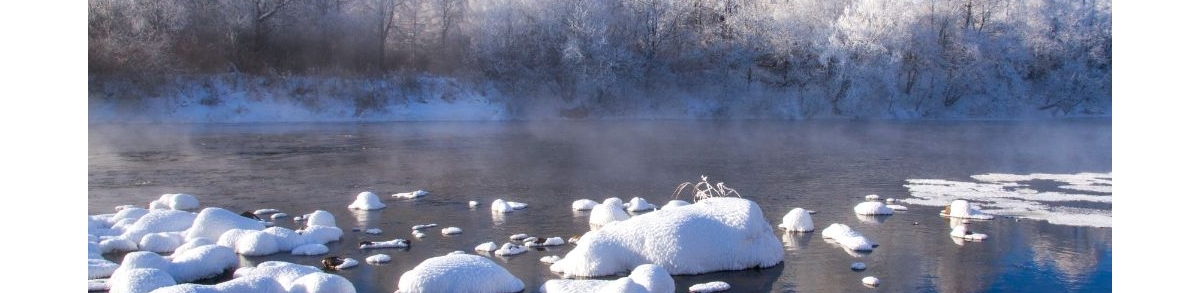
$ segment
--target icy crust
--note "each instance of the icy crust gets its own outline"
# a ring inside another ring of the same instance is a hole
[[[572,205],[572,209],[576,211],[580,211],[591,210],[594,206],[598,204],[598,203],[592,200],[588,199],[581,199],[573,202]]]
[[[909,179],[905,186],[913,197],[901,201],[911,204],[941,207],[956,199],[965,199],[977,204],[983,213],[1006,215],[1047,221],[1053,224],[1077,226],[1112,227],[1112,214],[1111,209],[1085,208],[1062,206],[1060,202],[1090,202],[1106,204],[1112,204],[1112,173],[1079,173],[1077,174],[987,174],[971,176],[979,182],[970,182],[933,179]],[[1032,180],[1049,180],[1063,183],[1058,188],[1068,190],[1085,191],[1089,194],[1036,190],[1027,183]]]
[[[808,212],[808,211],[802,208],[794,208],[783,217],[782,222],[777,226],[789,232],[811,232],[816,230],[812,221],[812,217]]]
[[[163,194],[159,199],[152,201],[149,205],[149,209],[160,209],[183,210],[191,210],[200,207],[198,199],[194,196],[189,194],[175,193],[177,194]]]
[[[891,215],[895,213],[892,209],[882,202],[876,201],[869,201],[860,203],[854,207],[855,213],[861,215]]]
[[[623,221],[607,225],[600,229],[584,234],[577,243],[577,247],[551,266],[551,270],[571,276],[598,277],[630,271],[639,265],[649,263],[661,266],[671,274],[699,274],[709,272],[774,266],[783,260],[783,248],[757,204],[747,199],[717,197],[702,200],[694,204],[674,209],[654,211]]]
[[[524,290],[524,283],[502,267],[482,256],[465,254],[452,254],[448,255],[430,258],[423,261],[411,270],[402,274],[399,280],[397,293],[414,292],[458,292],[469,293],[474,292],[485,293],[518,292]]]
[[[351,282],[341,276],[325,273],[314,267],[276,261],[267,261],[255,267],[247,267],[238,269],[234,274],[234,279],[219,284],[211,285],[185,284],[160,288],[152,292],[157,293],[234,293],[243,292],[286,293],[355,293],[356,290]]]
[[[364,210],[374,210],[381,209],[387,206],[381,202],[378,196],[374,193],[367,191],[365,191],[360,193],[356,196],[356,200],[348,206],[349,209]]]
[[[846,225],[837,223],[833,223],[822,231],[822,237],[832,239],[845,248],[854,251],[872,251],[874,247],[873,243],[864,236]]]

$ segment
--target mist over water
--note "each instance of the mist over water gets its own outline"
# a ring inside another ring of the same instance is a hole
[[[89,125],[88,214],[112,213],[115,206],[126,204],[144,206],[165,192],[196,194],[203,207],[214,206],[237,212],[273,207],[295,216],[321,209],[332,212],[347,235],[330,245],[330,254],[362,259],[376,253],[388,253],[394,261],[380,266],[366,264],[337,273],[352,281],[360,292],[392,292],[400,275],[424,259],[491,241],[501,243],[514,233],[567,238],[588,231],[587,213],[570,211],[572,200],[641,197],[662,206],[679,183],[697,181],[702,174],[737,189],[741,195],[757,202],[772,226],[795,206],[816,211],[814,222],[818,230],[837,222],[850,225],[881,246],[871,253],[856,256],[822,240],[819,233],[789,234],[777,231],[787,251],[783,264],[771,268],[675,277],[681,292],[693,284],[717,280],[729,282],[737,291],[806,292],[1083,292],[1111,290],[1112,228],[1079,227],[1005,218],[974,223],[972,229],[992,236],[985,242],[957,244],[949,236],[949,225],[937,215],[938,207],[909,205],[910,210],[887,217],[859,219],[851,209],[869,193],[898,199],[909,198],[906,179],[927,178],[969,181],[974,174],[1003,174],[1112,172],[1111,121],[1106,119],[1014,122],[974,121],[686,121],[367,123],[150,125]],[[560,278],[537,260],[543,255],[565,255],[572,247],[567,245],[505,258],[488,256],[526,282],[526,292],[534,292],[546,280]],[[356,243],[363,240],[412,239],[410,226],[429,223],[463,228],[462,235],[442,236],[434,229],[407,250],[358,251]],[[345,208],[361,190],[378,193],[389,207],[379,211],[352,211]],[[303,257],[283,254],[243,258],[243,266],[274,259],[316,266],[323,256]],[[486,205],[497,198],[531,204],[528,209],[494,216]],[[389,194],[425,189],[433,195],[413,200],[394,199]],[[868,275],[879,277],[884,283],[876,290],[862,286],[859,280]],[[383,228],[384,235],[367,235],[350,228]],[[855,261],[868,263],[866,272],[852,272],[848,266]],[[295,228],[289,217],[276,223],[281,227]],[[482,203],[478,211],[467,208],[469,199]]]

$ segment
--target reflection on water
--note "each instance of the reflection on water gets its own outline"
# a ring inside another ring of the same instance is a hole
[[[571,210],[573,200],[641,197],[659,206],[672,199],[673,187],[702,175],[724,182],[760,205],[766,220],[774,226],[795,206],[821,212],[811,216],[818,231],[832,223],[846,223],[880,246],[870,253],[847,252],[840,245],[816,242],[820,232],[791,234],[777,230],[786,249],[784,262],[776,267],[675,277],[680,293],[693,284],[721,280],[741,292],[1111,292],[1112,252],[1111,228],[1056,226],[1041,221],[1002,219],[972,222],[971,229],[989,235],[988,240],[957,245],[950,236],[950,222],[938,216],[938,207],[910,206],[910,210],[885,217],[860,218],[851,211],[865,193],[900,199],[907,198],[906,178],[943,178],[967,181],[974,174],[1001,173],[1005,174],[1111,172],[1111,129],[1109,121],[1007,122],[870,122],[857,121],[753,122],[439,123],[190,125],[93,125],[89,127],[88,214],[111,213],[116,205],[130,204],[143,206],[167,192],[196,194],[203,206],[216,206],[235,211],[276,208],[295,217],[319,209],[332,212],[345,233],[341,241],[329,243],[330,255],[244,257],[243,266],[274,260],[317,266],[324,256],[335,255],[363,259],[378,252],[392,256],[393,262],[335,272],[349,279],[360,292],[393,292],[400,275],[425,259],[492,241],[502,245],[512,234],[569,238],[589,231],[588,213]],[[538,260],[543,256],[567,254],[572,245],[533,250],[513,257],[488,256],[526,282],[526,292],[534,292],[547,280],[561,278]],[[354,211],[344,208],[363,190],[387,195],[421,189],[437,193],[413,200],[380,198],[388,207],[377,211]],[[363,240],[380,241],[398,238],[413,240],[411,249],[358,250],[356,244]],[[427,229],[425,239],[412,238],[411,226],[432,223],[463,228],[461,235],[442,236],[437,229]],[[497,198],[528,203],[529,208],[495,215],[486,204]],[[861,279],[869,275],[883,280],[879,288],[862,287]],[[278,219],[277,226],[295,229],[304,226],[289,219]],[[350,229],[382,228],[382,236],[355,232]],[[857,273],[848,267],[855,262],[865,262],[869,269]],[[465,203],[477,200],[484,206],[472,209]],[[120,262],[120,254],[105,256]]]

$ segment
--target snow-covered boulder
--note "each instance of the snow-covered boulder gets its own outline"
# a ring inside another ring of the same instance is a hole
[[[593,227],[600,227],[610,222],[623,221],[629,219],[630,215],[625,211],[622,203],[619,199],[611,198],[606,200],[602,203],[594,206],[589,215],[589,224],[593,225]]]
[[[474,249],[477,251],[486,252],[491,252],[496,250],[500,248],[499,247],[495,242],[487,242],[476,246]]]
[[[895,211],[907,211],[908,209],[906,206],[894,204],[888,204],[885,206]]]
[[[281,251],[274,235],[256,230],[231,229],[222,234],[217,243],[220,245],[233,248],[236,253],[248,256],[260,256],[272,254]]]
[[[364,191],[357,195],[355,201],[351,203],[348,207],[349,209],[366,210],[374,210],[381,209],[387,206],[381,202],[378,196],[374,193],[368,191]]]
[[[492,204],[491,208],[494,213],[506,213],[511,212],[514,210],[511,205],[507,202],[501,199],[496,199]]]
[[[148,293],[160,288],[174,285],[177,283],[168,272],[164,270],[155,268],[134,268],[115,272],[109,280],[110,287],[109,293]]]
[[[959,225],[952,228],[950,235],[953,237],[971,241],[981,241],[987,239],[988,235],[987,234],[977,233],[969,230],[966,225]]]
[[[214,285],[184,284],[161,288],[153,293],[237,293],[245,292],[268,293],[352,293],[356,292],[353,284],[341,276],[325,273],[314,267],[275,261],[267,261],[255,267],[249,267],[239,268],[234,274],[234,279]]]
[[[875,245],[863,235],[846,225],[837,223],[833,223],[822,231],[822,237],[831,239],[847,249],[854,251],[872,251]]]
[[[364,260],[369,263],[374,264],[386,263],[391,261],[391,257],[389,255],[385,254],[377,254],[369,256]]]
[[[102,259],[88,258],[88,279],[97,279],[110,277],[120,266],[119,264],[100,258]]]
[[[664,206],[660,208],[663,209],[671,209],[680,207],[688,205],[690,205],[691,204],[687,202],[682,200],[671,200],[664,204]]]
[[[812,217],[808,212],[808,211],[802,208],[794,208],[785,215],[778,227],[782,228],[789,232],[811,232],[816,230],[812,221]]]
[[[455,227],[449,227],[441,229],[441,233],[444,235],[453,235],[460,234],[463,232],[461,228]]]
[[[556,255],[553,255],[549,256],[545,256],[539,259],[541,262],[549,264],[554,264],[552,263],[559,261],[557,260],[561,260],[561,257]]]
[[[959,199],[951,202],[951,204],[944,209],[940,215],[949,217],[971,219],[990,220],[994,218],[994,216],[989,214],[984,213],[981,211],[972,207],[970,203],[967,200]]]
[[[670,210],[661,210],[607,225],[600,229],[583,234],[576,247],[564,256],[562,260],[552,265],[550,270],[572,276],[605,276],[633,270],[638,265],[650,263],[661,266],[671,274],[699,274],[709,272],[774,266],[783,260],[783,245],[776,237],[757,204],[752,201],[740,198],[715,197],[702,200],[694,204]]]
[[[175,249],[173,253],[169,256],[172,258],[176,257],[191,249],[206,245],[213,245],[217,243],[213,240],[208,238],[202,237],[188,240],[184,243]]]
[[[876,287],[880,284],[880,280],[876,277],[872,276],[867,276],[869,277],[864,277],[862,280],[863,284],[869,287]]]
[[[520,254],[528,251],[528,247],[522,245],[518,245],[511,243],[506,243],[493,252],[497,256],[511,256]]]
[[[525,246],[532,247],[554,246],[563,245],[567,243],[560,237],[543,238],[531,237],[523,240]]]
[[[868,201],[880,201],[881,197],[879,195],[875,194],[872,194],[864,196],[864,199]]]
[[[179,282],[189,282],[212,277],[220,274],[227,269],[232,269],[237,267],[239,263],[239,258],[233,250],[227,247],[216,245],[204,245],[176,253],[171,259],[170,273]]]
[[[468,207],[472,209],[478,207],[479,203],[478,201],[472,200],[468,202]]]
[[[895,212],[885,204],[881,202],[877,201],[869,201],[867,202],[863,202],[855,206],[854,209],[855,213],[859,215],[891,215]]]
[[[655,209],[656,207],[655,205],[651,204],[644,199],[639,197],[633,197],[630,201],[628,207],[625,209],[630,212],[638,212]]]
[[[337,227],[336,222],[333,214],[327,211],[321,210],[317,210],[308,215],[307,223],[307,227],[321,226],[330,227]]]
[[[134,222],[123,229],[125,231],[118,237],[139,243],[145,235],[153,233],[170,232],[179,232],[190,228],[198,216],[189,212],[173,210],[153,210],[140,217]]]
[[[730,284],[720,281],[707,282],[709,283],[696,284],[689,287],[689,292],[694,293],[705,293],[725,291],[731,288]]]
[[[387,248],[404,248],[409,246],[410,242],[404,239],[394,239],[387,241],[379,241],[375,242],[371,241],[364,241],[360,243],[359,248],[362,249]]]
[[[262,232],[273,236],[280,251],[290,251],[299,246],[307,244],[313,244],[310,241],[311,237],[306,237],[293,230],[280,227],[271,227],[263,230]],[[322,244],[326,242],[321,242]]]
[[[211,239],[218,239],[227,231],[233,229],[258,230],[262,230],[266,228],[262,222],[257,220],[247,218],[240,215],[224,209],[215,207],[211,207],[203,209],[199,213],[188,230],[187,237],[190,240],[199,237],[203,237]]]
[[[149,209],[161,209],[184,210],[190,210],[199,208],[199,201],[195,196],[188,194],[177,193],[175,194],[162,194],[159,199],[152,201],[149,205]]]
[[[451,254],[449,255],[429,258],[419,264],[411,270],[404,273],[399,280],[397,293],[418,292],[464,292],[495,293],[518,292],[524,290],[524,283],[502,267],[482,256],[465,254]]]
[[[138,250],[138,243],[126,239],[116,238],[101,240],[98,245],[103,253],[108,253],[122,251],[134,251]]]
[[[329,252],[329,248],[323,244],[311,243],[298,246],[291,250],[291,255],[299,255],[310,256],[327,254]]]
[[[429,194],[429,192],[424,190],[416,190],[416,191],[400,193],[392,194],[392,197],[408,199],[412,199],[425,196]]]
[[[160,233],[155,233],[145,234],[141,239],[138,246],[140,250],[162,253],[166,253],[175,251],[180,246],[185,243],[184,235],[180,232],[162,232]]]
[[[594,206],[598,204],[597,202],[590,199],[580,199],[572,202],[572,209],[576,211],[580,211],[591,210]]]
[[[573,280],[569,279],[555,280],[549,280],[540,288],[540,292],[548,293],[569,292],[638,292],[661,293],[675,293],[675,283],[670,274],[660,266],[652,264],[641,264],[630,272],[629,276],[610,281],[598,280]]]
[[[851,269],[854,271],[862,271],[867,269],[867,265],[865,263],[861,262],[856,262],[851,265]]]

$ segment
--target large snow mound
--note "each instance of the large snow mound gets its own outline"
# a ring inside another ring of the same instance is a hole
[[[589,223],[595,227],[599,227],[611,222],[621,221],[629,219],[631,217],[624,209],[623,203],[618,198],[609,198],[602,203],[594,206],[590,212],[589,219]]]
[[[372,210],[381,209],[387,206],[381,202],[378,196],[374,193],[368,191],[364,191],[357,195],[355,201],[351,203],[348,207],[349,209],[366,210]]]
[[[518,292],[524,290],[524,283],[502,267],[482,256],[465,254],[450,254],[426,259],[411,270],[404,273],[400,278],[398,284],[398,293],[407,292],[458,292],[469,293],[474,292],[485,293]]]
[[[652,264],[644,264],[638,266],[630,272],[629,276],[610,281],[596,280],[548,280],[538,291],[546,293],[601,292],[637,292],[660,293],[670,293],[675,292],[675,283],[672,277],[663,267]]]
[[[584,234],[577,243],[577,247],[552,266],[550,270],[572,276],[595,277],[627,272],[639,265],[649,263],[661,266],[671,274],[699,274],[708,272],[773,266],[783,261],[783,247],[755,202],[746,199],[717,197],[702,200],[694,204],[673,209],[656,211],[604,226],[600,229]]]
[[[199,237],[203,237],[211,239],[218,239],[227,231],[233,229],[262,230],[266,228],[262,222],[244,217],[238,214],[221,208],[213,207],[202,209],[188,230],[187,239],[193,239]]]
[[[855,213],[859,215],[891,215],[895,212],[883,202],[873,201],[869,201],[867,202],[863,202],[855,206],[854,209]]]
[[[267,261],[255,267],[247,267],[238,269],[234,274],[235,279],[213,285],[184,284],[162,288],[153,292],[158,293],[239,293],[243,292],[272,293],[353,293],[357,292],[352,283],[343,277],[337,275],[325,273],[314,267],[275,261]]]
[[[1026,175],[1012,174],[985,174],[971,176],[976,182],[933,179],[909,179],[906,185],[913,197],[901,201],[912,204],[941,207],[954,200],[962,199],[975,203],[982,213],[999,214],[1047,221],[1053,224],[1079,226],[1112,227],[1112,210],[1102,206],[1112,204],[1112,173],[1045,174],[1035,173]],[[1043,184],[1034,184],[1034,181],[1048,181],[1060,183],[1056,190]],[[1063,202],[1092,203],[1085,207],[1063,205]]]
[[[184,251],[169,259],[155,253],[142,251],[126,254],[119,268],[112,273],[109,283],[113,288],[124,290],[135,288],[150,288],[148,290],[136,292],[144,292],[168,285],[172,285],[178,282],[189,282],[215,276],[229,269],[236,268],[239,262],[237,257],[231,249],[216,245],[204,245]],[[146,284],[136,284],[148,278],[153,281],[159,279],[158,275],[164,275],[171,280],[170,284],[155,281],[151,283],[157,286],[152,288],[147,287]],[[153,270],[158,272],[141,271],[134,273],[129,273],[136,270]],[[135,292],[133,291],[118,291],[122,292]]]
[[[198,199],[194,196],[189,194],[176,193],[178,194],[164,194],[158,199],[149,204],[149,209],[161,209],[184,210],[191,210],[200,207]]]
[[[782,228],[789,232],[811,232],[816,230],[812,221],[812,217],[808,212],[808,211],[802,208],[794,208],[785,215],[778,227]]]

